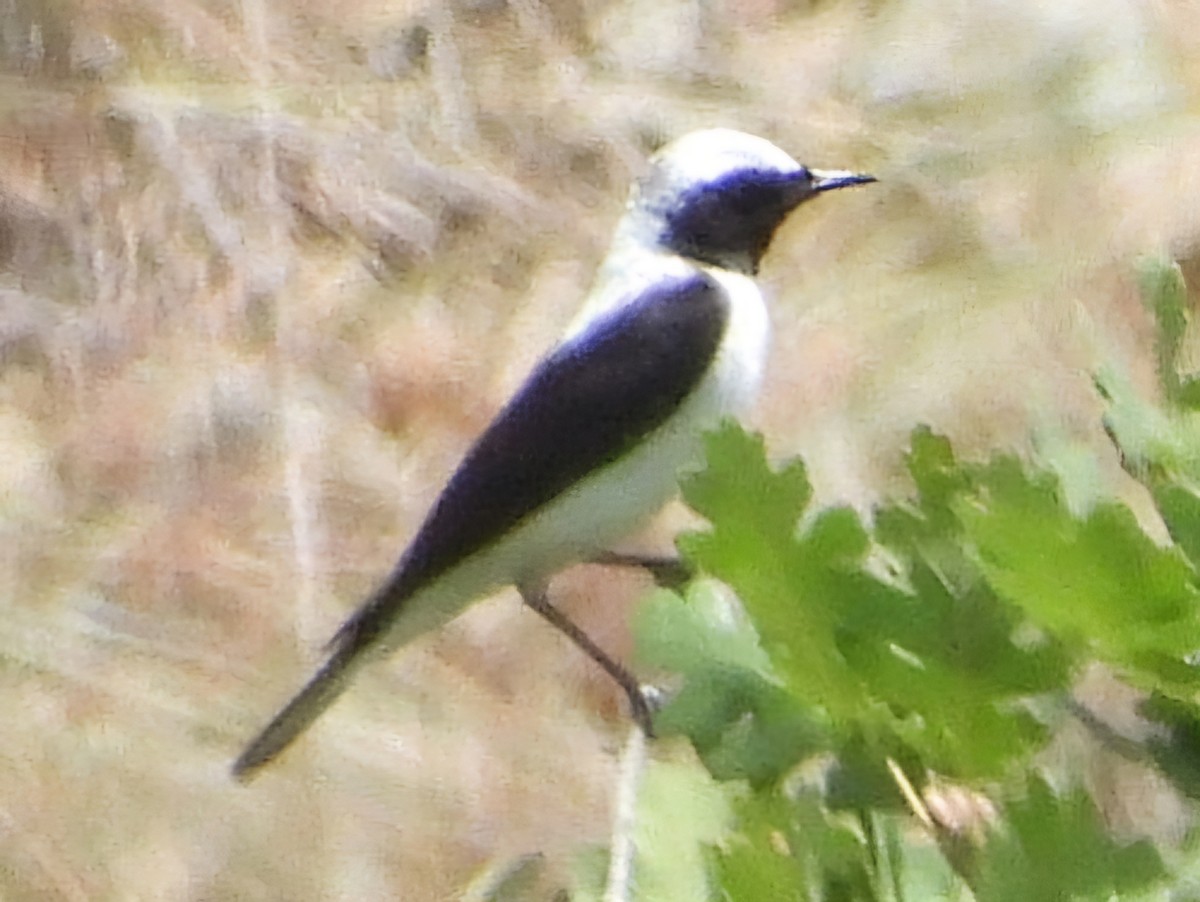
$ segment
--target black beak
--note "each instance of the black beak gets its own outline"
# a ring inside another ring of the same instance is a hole
[[[825,192],[855,185],[876,182],[876,178],[871,175],[846,171],[809,169],[809,173],[812,180],[810,189],[814,192]]]

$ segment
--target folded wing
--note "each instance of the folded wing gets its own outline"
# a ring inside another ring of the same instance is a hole
[[[490,546],[524,520],[589,475],[613,462],[666,422],[700,384],[720,346],[730,313],[724,290],[698,270],[693,275],[660,281],[554,349],[538,366],[465,456],[390,577],[341,627],[329,645],[330,659],[234,764],[234,775],[246,776],[276,756],[337,697],[362,653],[376,642],[403,613],[405,600],[468,558]]]

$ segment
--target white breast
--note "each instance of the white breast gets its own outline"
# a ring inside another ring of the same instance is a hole
[[[769,319],[762,295],[756,283],[747,276],[713,267],[705,267],[706,273],[728,293],[730,306],[729,323],[718,353],[718,358],[708,377],[714,384],[715,403],[714,411],[717,421],[726,416],[740,416],[756,399],[760,388],[767,355],[769,338]]]
[[[703,435],[726,418],[741,415],[757,397],[767,353],[769,326],[765,305],[759,289],[749,277],[710,267],[706,272],[726,291],[730,307],[728,324],[712,366],[679,411],[629,454],[577,484],[527,520],[498,543],[469,558],[405,604],[405,614],[397,620],[388,645],[393,648],[449,620],[474,599],[505,585],[542,579],[571,564],[609,549],[663,507],[676,493],[680,472],[695,469],[703,463]]]

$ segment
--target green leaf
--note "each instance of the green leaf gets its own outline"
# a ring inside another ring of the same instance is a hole
[[[957,509],[991,586],[1045,630],[1134,672],[1142,670],[1181,688],[1200,684],[1200,672],[1186,663],[1186,657],[1200,646],[1200,621],[1196,617],[1199,598],[1189,561],[1176,549],[1159,547],[1144,533],[1128,509],[1114,502],[1099,503],[1086,517],[1075,519],[1061,502],[1054,479],[1043,473],[1027,475],[1014,458],[1000,458],[982,470],[970,496],[957,503]]]
[[[910,824],[890,817],[887,822],[907,840],[899,844],[899,865],[894,867],[900,871],[901,890],[895,894],[896,902],[931,902],[936,899],[942,902],[976,902],[968,887],[952,869],[935,843],[930,839],[913,835]]]
[[[838,645],[877,698],[884,699],[898,716],[893,728],[909,747],[920,751],[923,767],[961,778],[997,777],[1022,754],[1034,752],[1044,739],[1044,729],[1022,700],[1034,695],[1067,687],[1070,676],[1070,660],[1061,647],[1051,641],[1014,642],[1017,626],[1012,611],[980,583],[955,595],[923,560],[912,561],[910,577],[917,594],[887,597],[864,594],[848,610]]]
[[[733,789],[716,784],[709,775],[695,765],[665,761],[650,761],[640,787],[635,834],[636,859],[634,877],[638,902],[674,902],[685,899],[705,899],[710,896],[709,849],[725,836],[733,823]]]
[[[1194,701],[1177,699],[1155,692],[1139,707],[1139,713],[1160,728],[1146,743],[1156,764],[1178,789],[1194,800],[1200,800],[1200,709]]]
[[[662,735],[686,734],[713,775],[720,779],[747,779],[756,786],[774,782],[803,758],[828,746],[827,730],[814,711],[783,690],[771,674],[770,664],[749,621],[723,590],[708,581],[696,581],[689,589],[687,602],[667,590],[655,592],[642,603],[634,627],[639,659],[684,675],[684,686],[656,718],[656,726]]]
[[[1181,476],[1195,483],[1200,483],[1200,414],[1193,409],[1174,408],[1169,411],[1162,410],[1143,399],[1130,379],[1106,367],[1094,377],[1097,388],[1109,403],[1103,418],[1106,428],[1122,453],[1126,468],[1140,479],[1145,479],[1147,475],[1170,478]]]
[[[982,580],[982,574],[963,546],[963,531],[954,508],[955,502],[970,488],[971,472],[956,461],[948,440],[923,425],[913,429],[906,463],[918,491],[915,500],[896,500],[881,506],[875,513],[875,539],[896,553],[903,559],[921,560],[955,591],[968,591]]]
[[[686,601],[674,592],[660,589],[648,594],[639,608],[634,625],[638,658],[686,675],[690,675],[720,666],[754,672],[768,679],[772,673],[770,660],[760,645],[757,633],[739,605],[718,584],[702,579],[694,580],[688,588]]]
[[[774,471],[767,463],[761,438],[749,436],[730,423],[707,438],[708,469],[684,482],[684,498],[712,523],[709,531],[682,535],[678,541],[682,553],[701,571],[715,575],[734,589],[751,616],[777,674],[800,701],[824,707],[833,717],[850,717],[862,701],[856,681],[833,642],[837,610],[848,587],[839,587],[833,569],[856,566],[866,546],[865,532],[851,511],[825,512],[816,519],[803,540],[796,535],[796,526],[812,493],[802,464],[795,460]]]
[[[1026,798],[1006,805],[1004,824],[990,837],[981,854],[975,892],[979,902],[1051,902],[1069,899],[1105,899],[1117,894],[1140,890],[1165,875],[1162,859],[1150,844],[1145,841],[1124,845],[1114,842],[1105,832],[1099,815],[1089,797],[1079,790],[1057,795],[1045,781],[1035,777],[1029,783]]]
[[[724,897],[731,902],[757,902],[761,900],[800,901],[809,899],[806,861],[796,855],[785,839],[789,832],[791,804],[780,794],[756,795],[743,799],[737,806],[738,828],[734,834],[723,841],[717,859],[717,873]]]
[[[1189,481],[1160,478],[1150,481],[1149,485],[1155,501],[1172,538],[1191,561],[1194,567],[1200,564],[1200,493]]]
[[[682,537],[679,545],[699,568],[723,579],[743,601],[762,641],[751,646],[770,657],[771,669],[756,660],[757,676],[712,669],[700,674],[696,664],[660,648],[655,660],[690,676],[681,695],[659,722],[689,734],[707,763],[721,775],[768,781],[797,757],[766,753],[775,736],[807,754],[820,744],[813,724],[827,722],[844,741],[864,732],[878,738],[880,755],[918,755],[915,772],[929,767],[957,777],[995,777],[1042,741],[1045,733],[1022,700],[1034,694],[1064,689],[1070,677],[1069,657],[1051,638],[1017,644],[1018,609],[990,591],[976,562],[965,555],[955,501],[972,487],[973,472],[957,464],[946,440],[923,429],[914,433],[910,468],[923,491],[915,505],[885,507],[878,514],[909,585],[907,590],[879,575],[869,535],[854,511],[840,507],[819,512],[800,533],[794,526],[810,493],[801,469],[788,464],[776,472],[768,466],[760,440],[739,439],[726,428],[709,447],[709,467],[698,484],[711,531]],[[680,622],[644,632],[684,637],[706,657],[714,658],[712,637],[697,643],[695,625]],[[745,502],[755,492],[768,514],[755,519]],[[755,533],[752,543],[737,535],[743,530]],[[757,717],[748,723],[738,719],[750,711]]]
[[[743,799],[737,807],[738,831],[725,842],[717,861],[717,871],[725,898],[733,902],[761,902],[765,900],[806,900],[815,898],[832,902],[880,899],[880,894],[870,864],[872,851],[861,836],[842,819],[828,815],[814,791],[804,791],[790,797],[778,792],[754,794]]]
[[[1142,299],[1153,315],[1157,326],[1156,351],[1160,383],[1169,402],[1176,405],[1180,402],[1182,386],[1178,369],[1179,354],[1187,326],[1187,294],[1181,268],[1174,261],[1162,258],[1152,258],[1143,261],[1139,268],[1138,279]]]
[[[637,624],[639,655],[682,676],[683,688],[657,720],[663,733],[686,733],[714,778],[747,781],[753,791],[738,794],[736,830],[716,830],[708,864],[726,899],[811,899],[956,898],[963,891],[930,843],[890,828],[906,811],[887,762],[914,776],[930,772],[1007,787],[1045,745],[1047,702],[1069,690],[1074,674],[1097,657],[1113,662],[1130,682],[1160,689],[1142,711],[1160,728],[1146,744],[1161,769],[1188,793],[1200,793],[1200,769],[1190,758],[1200,743],[1200,707],[1193,702],[1200,674],[1190,661],[1200,646],[1196,569],[1183,552],[1151,541],[1126,507],[1091,492],[1075,493],[1084,503],[1068,504],[1056,474],[1001,456],[984,465],[960,463],[945,438],[918,428],[907,460],[916,496],[880,506],[872,530],[850,509],[806,510],[812,496],[802,465],[770,466],[761,440],[726,426],[708,442],[708,469],[687,482],[687,497],[709,521],[708,530],[681,537],[679,547],[700,572],[719,578],[740,599],[711,581],[696,581],[684,597],[661,591],[648,598]],[[1054,793],[1045,781],[1032,779],[1019,799],[996,797],[1005,818],[969,866],[981,900],[1101,898],[1150,890],[1165,868],[1152,846],[1114,843],[1084,792]],[[1155,465],[1146,471],[1173,537],[1191,553],[1200,547],[1200,496],[1177,469]],[[1146,448],[1168,448],[1178,462],[1200,458],[1184,439],[1187,428],[1200,435],[1200,418],[1152,421]],[[677,874],[661,890],[701,892],[701,882]],[[1153,430],[1164,425],[1177,432],[1167,441]]]
[[[920,766],[961,778],[998,777],[1042,744],[1045,732],[1025,701],[1039,694],[1065,690],[1070,682],[1072,660],[1067,650],[1049,634],[1028,635],[1021,610],[995,594],[966,542],[957,509],[977,481],[976,468],[958,465],[946,440],[921,427],[914,432],[907,465],[921,491],[914,500],[889,504],[876,511],[876,535],[895,554],[894,561],[909,585],[906,593],[889,586],[860,592],[844,608],[838,636],[839,648],[875,698],[885,700],[898,718],[891,728],[907,748],[921,756]]]
[[[733,826],[733,807],[739,792],[731,785],[719,785],[695,763],[650,759],[639,782],[633,839],[635,850],[631,898],[644,902],[675,902],[682,899],[702,900],[712,898],[711,849],[725,838]],[[591,848],[576,857],[570,898],[575,902],[600,902],[605,896],[609,858],[606,850]]]
[[[699,514],[719,524],[716,528],[729,533],[738,533],[747,545],[760,535],[772,538],[791,534],[811,498],[811,488],[803,462],[795,458],[776,473],[768,466],[762,437],[745,431],[733,421],[727,421],[706,436],[707,469],[683,479],[681,490],[685,501]]]
[[[967,487],[969,481],[966,472],[958,465],[948,438],[934,433],[928,426],[922,425],[914,429],[910,438],[910,449],[906,459],[909,472],[915,483],[925,511],[948,511],[951,501]]]

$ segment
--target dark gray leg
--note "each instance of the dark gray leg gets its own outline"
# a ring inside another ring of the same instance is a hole
[[[678,589],[695,575],[680,557],[674,556],[643,555],[619,552],[606,552],[591,559],[590,563],[602,565],[645,569],[650,573],[656,584],[665,588]]]
[[[652,711],[650,699],[637,680],[627,669],[612,658],[602,649],[579,627],[550,603],[545,588],[520,587],[520,593],[525,604],[535,611],[566,636],[581,650],[607,673],[625,691],[630,703],[631,715],[647,736],[653,738]]]

